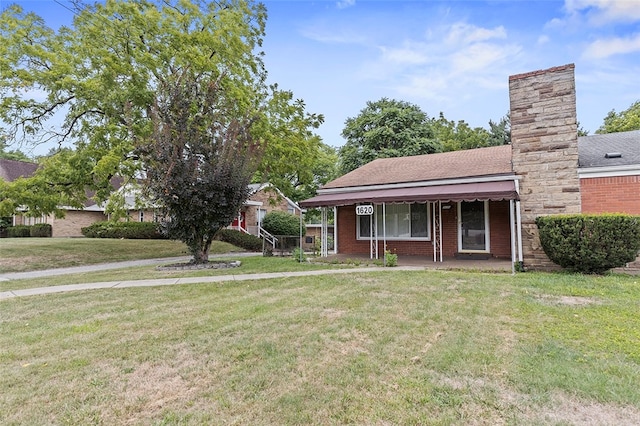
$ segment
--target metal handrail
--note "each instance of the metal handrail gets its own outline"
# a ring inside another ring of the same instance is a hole
[[[273,235],[268,232],[263,228],[260,225],[258,228],[258,237],[262,237],[266,241],[270,243],[274,249],[275,249],[278,239]]]

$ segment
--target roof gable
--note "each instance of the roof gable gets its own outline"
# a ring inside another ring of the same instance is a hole
[[[0,177],[6,181],[10,182],[15,180],[21,177],[27,177],[31,176],[35,172],[38,167],[38,164],[34,163],[15,160],[0,159]]]
[[[511,145],[506,145],[415,156],[377,159],[353,171],[326,184],[323,189],[416,182],[488,176],[513,174],[511,159]]]
[[[579,166],[584,168],[597,167],[605,167],[635,165],[640,165],[640,130],[633,131],[585,136],[578,137]]]

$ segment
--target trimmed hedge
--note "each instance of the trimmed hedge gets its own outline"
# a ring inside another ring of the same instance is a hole
[[[262,222],[262,227],[268,232],[276,236],[298,236],[300,232],[300,218],[292,214],[280,211],[273,211],[266,214]],[[306,233],[306,227],[303,221],[302,226],[303,237]]]
[[[30,237],[31,233],[30,226],[24,225],[19,225],[15,226],[11,226],[7,228],[7,237],[10,238],[15,238]]]
[[[30,226],[30,236],[33,237],[51,237],[52,235],[52,226],[49,224],[37,224]]]
[[[226,242],[249,251],[254,251],[258,252],[262,251],[263,244],[262,239],[256,236],[232,229],[222,229],[217,232],[215,240]]]
[[[82,228],[81,231],[84,236],[90,238],[106,238],[129,239],[165,239],[166,237],[161,231],[158,223],[152,222],[118,222],[104,221],[102,222],[97,222],[87,227]]]
[[[635,260],[640,250],[640,216],[636,216],[624,214],[607,214],[597,215],[576,214],[572,215],[564,215],[542,216],[535,219],[539,230],[541,245],[550,260],[564,268],[577,272],[602,274],[612,268],[623,266],[627,263]]]

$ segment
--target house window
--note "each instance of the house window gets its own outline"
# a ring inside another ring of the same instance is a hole
[[[265,216],[266,216],[267,212],[265,209],[258,209],[258,221],[257,225],[260,226],[261,226],[262,223]]]
[[[144,222],[144,212],[145,211],[141,210],[139,212],[139,222]]]
[[[428,204],[414,203],[412,204],[387,204],[383,210],[383,205],[377,205],[375,212],[377,216],[377,230],[378,238],[381,239],[385,237],[389,240],[430,240],[430,226]],[[376,222],[376,215],[372,216],[357,216],[357,233],[358,239],[370,239],[371,235],[371,229],[370,224]]]

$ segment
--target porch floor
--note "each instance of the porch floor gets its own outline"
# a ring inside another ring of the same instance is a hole
[[[438,261],[434,262],[433,257],[421,256],[398,255],[398,266],[424,267],[426,269],[453,270],[468,270],[481,271],[508,272],[512,272],[512,263],[510,259],[499,259],[493,258],[485,260],[471,259],[459,259],[451,257],[445,257],[442,262]],[[369,255],[351,254],[336,254],[330,255],[326,258],[316,258],[316,261],[321,262],[325,261],[331,263],[335,262],[342,263],[358,262],[362,264],[380,264],[382,257],[378,260],[374,259],[370,259]]]

